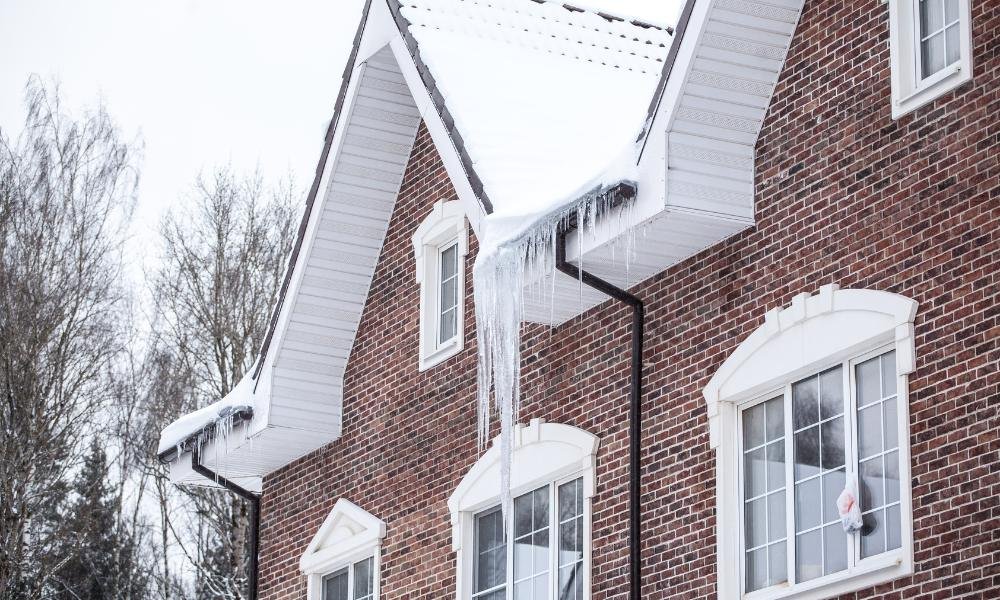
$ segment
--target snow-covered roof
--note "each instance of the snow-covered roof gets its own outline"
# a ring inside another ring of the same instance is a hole
[[[428,73],[445,113],[453,119],[453,134],[482,185],[481,197],[494,218],[520,218],[545,212],[593,187],[609,169],[621,173],[623,163],[635,163],[637,139],[643,128],[672,37],[668,29],[545,1],[521,0],[403,0],[399,11],[417,45],[412,51]]]

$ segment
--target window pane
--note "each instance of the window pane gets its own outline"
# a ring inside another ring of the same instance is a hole
[[[323,592],[322,594],[323,600],[350,600],[348,587],[349,581],[349,577],[347,568],[337,573],[323,578]]]
[[[816,475],[820,472],[820,450],[819,427],[815,426],[795,434],[794,439],[794,473],[796,481]]]
[[[883,474],[883,466],[881,457],[876,457],[861,463],[859,471],[861,492],[861,504],[862,510],[867,510],[884,505],[885,501]]]
[[[746,545],[748,549],[757,547],[766,543],[767,539],[767,507],[765,498],[760,498],[746,504],[745,513],[745,529]]]
[[[769,578],[768,585],[775,585],[787,581],[787,562],[786,543],[771,544],[768,549],[769,555]]]
[[[816,477],[805,482],[797,484],[795,488],[796,531],[801,531],[821,525],[821,480]]]
[[[441,315],[439,339],[439,343],[443,343],[453,338],[457,332],[457,310],[451,310]]]
[[[583,587],[582,562],[559,569],[559,600],[583,600]]]
[[[887,546],[887,550],[893,550],[901,547],[901,533],[900,510],[900,506],[897,504],[886,509]]]
[[[945,56],[945,64],[950,65],[958,61],[960,57],[960,32],[959,25],[955,24],[948,28],[945,33],[945,45],[946,49]]]
[[[844,410],[843,392],[844,388],[842,367],[838,367],[827,371],[819,376],[820,414],[820,419],[828,419],[835,416],[843,414]]]
[[[768,548],[762,548],[757,550],[747,553],[746,564],[746,583],[747,591],[752,591],[760,589],[767,586],[768,570],[767,554]]]
[[[773,491],[779,489],[783,489],[785,485],[784,441],[780,439],[770,444],[766,448],[767,473],[768,491]]]
[[[865,406],[874,402],[880,401],[882,397],[881,388],[881,368],[879,358],[876,357],[861,363],[856,366],[856,375],[858,390],[858,407]]]
[[[779,492],[770,494],[767,498],[768,524],[768,542],[774,542],[784,538],[786,534],[785,492],[783,490]]]
[[[793,425],[795,430],[814,424],[819,420],[818,399],[818,378],[813,377],[793,385],[792,394]]]
[[[845,461],[845,457],[844,444],[845,440],[843,422],[843,417],[839,417],[821,424],[821,446],[822,470],[836,469],[844,465]]]
[[[475,591],[481,591],[489,590],[506,582],[506,545],[503,538],[503,525],[501,511],[497,508],[476,517],[476,542],[477,554],[475,574]]]
[[[445,249],[441,254],[441,277],[443,281],[454,276],[457,271],[457,245],[453,245]]]
[[[945,23],[949,24],[953,23],[959,19],[958,6],[958,0],[944,0]]]
[[[898,444],[898,420],[896,399],[893,398],[886,401],[883,406],[884,418],[883,418],[885,438],[885,444],[886,448],[895,448]]]
[[[944,33],[938,33],[921,43],[921,54],[922,76],[925,78],[941,70],[945,65]]]
[[[765,430],[765,404],[759,404],[743,411],[743,444],[745,449],[750,449],[764,444]]]
[[[766,415],[766,437],[768,442],[783,438],[784,434],[784,401],[783,397],[778,397],[770,400],[765,403]]]
[[[354,594],[353,596],[355,600],[367,600],[371,598],[374,592],[373,577],[373,558],[368,559],[354,564]]]
[[[881,356],[881,362],[883,397],[888,397],[896,394],[896,372],[895,351],[891,351]]]
[[[877,454],[882,451],[882,435],[881,408],[878,404],[868,407],[859,411],[858,420],[858,431],[859,457],[863,459]]]
[[[824,574],[829,574],[841,571],[847,568],[847,536],[842,526],[839,522],[823,527],[824,559]]]
[[[944,22],[943,17],[941,0],[920,0],[920,16],[921,38],[924,38],[942,28]]]
[[[515,599],[532,599],[537,579],[544,578],[547,582],[547,574],[549,567],[550,546],[549,541],[549,494],[550,488],[546,486],[518,497],[514,500],[515,506],[514,529],[517,535],[514,545],[514,561]]]
[[[582,514],[582,479],[578,479],[571,482],[567,483],[560,486],[558,491],[559,513],[560,522],[568,520]]]
[[[898,452],[894,451],[886,454],[884,458],[884,478],[886,489],[885,493],[886,499],[886,503],[891,504],[899,501],[900,497],[899,486],[899,461]]]
[[[885,538],[883,523],[884,518],[882,509],[863,515],[863,526],[861,532],[861,557],[864,558],[885,552]]]
[[[744,455],[744,488],[746,500],[760,495],[766,490],[766,472],[767,466],[765,460],[765,448],[758,448]]]
[[[822,484],[822,518],[824,523],[840,520],[839,513],[836,502],[840,494],[846,486],[846,476],[844,470],[840,469],[823,475]]]
[[[820,529],[796,536],[796,580],[800,582],[810,580],[822,576],[823,572],[822,551],[822,536]]]

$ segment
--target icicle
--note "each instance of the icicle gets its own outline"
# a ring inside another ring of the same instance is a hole
[[[485,447],[489,433],[492,393],[494,411],[498,414],[500,425],[501,480],[500,485],[501,506],[506,525],[512,502],[510,489],[514,430],[521,402],[520,391],[520,330],[524,315],[524,287],[529,284],[534,285],[548,272],[551,279],[550,289],[554,298],[556,270],[555,259],[558,232],[575,217],[578,234],[579,256],[583,255],[583,234],[595,232],[598,218],[611,209],[613,200],[604,189],[595,189],[578,202],[562,208],[536,221],[532,227],[502,244],[485,249],[478,254],[473,271],[477,332],[478,369],[477,374],[477,436],[480,449]],[[583,285],[581,272],[580,302],[583,307]],[[549,312],[554,322],[554,306]],[[544,293],[543,285],[537,288]]]

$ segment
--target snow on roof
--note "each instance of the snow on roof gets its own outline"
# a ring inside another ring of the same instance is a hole
[[[546,213],[602,180],[601,175],[635,158],[634,147],[643,126],[672,37],[666,29],[536,0],[403,0],[401,10],[418,45],[420,58],[433,76],[493,208],[492,220],[519,219]]]
[[[253,395],[254,381],[251,375],[247,373],[233,388],[229,393],[220,400],[191,413],[183,415],[164,428],[161,432],[157,454],[161,455],[181,445],[189,439],[209,429],[213,429],[220,423],[231,425],[233,417],[239,413],[253,410]]]

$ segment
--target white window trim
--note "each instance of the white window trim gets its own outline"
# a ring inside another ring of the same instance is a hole
[[[543,486],[582,478],[584,501],[584,597],[590,597],[591,585],[591,543],[592,501],[596,485],[596,457],[600,440],[592,434],[569,425],[549,423],[534,418],[527,426],[516,425],[513,437],[513,465],[511,473],[511,490],[514,497]],[[449,499],[453,537],[452,546],[457,555],[456,596],[457,600],[470,600],[474,591],[474,515],[499,504],[500,461],[499,438],[496,438],[491,447],[467,473]]]
[[[897,119],[931,102],[942,95],[971,80],[973,72],[972,53],[972,32],[970,0],[959,0],[960,30],[960,60],[927,78],[922,78],[920,71],[919,16],[918,0],[888,0],[889,10],[892,116]]]
[[[459,353],[464,347],[465,260],[468,250],[468,235],[461,201],[437,201],[430,213],[419,226],[412,237],[416,266],[416,279],[420,286],[420,315],[419,370],[424,371]],[[440,253],[453,244],[457,244],[458,254],[457,302],[456,335],[444,343],[438,342],[440,279]]]
[[[907,375],[915,369],[913,327],[917,302],[892,293],[870,290],[841,290],[835,285],[826,285],[815,295],[799,294],[788,308],[769,310],[763,324],[741,343],[717,371],[703,392],[706,400],[711,445],[716,451],[718,597],[722,600],[738,599],[817,599],[840,595],[913,573],[912,519]],[[897,377],[902,542],[901,549],[864,560],[852,569],[788,587],[778,586],[742,594],[742,497],[739,489],[740,455],[738,423],[740,404],[774,394],[792,382],[876,350],[887,351],[895,348]]]
[[[373,558],[372,574],[374,586],[373,600],[378,600],[380,593],[381,543],[386,533],[385,523],[342,497],[337,502],[315,535],[300,559],[300,570],[307,578],[307,600],[322,600],[323,578],[348,567],[353,578],[353,564],[369,558]]]

